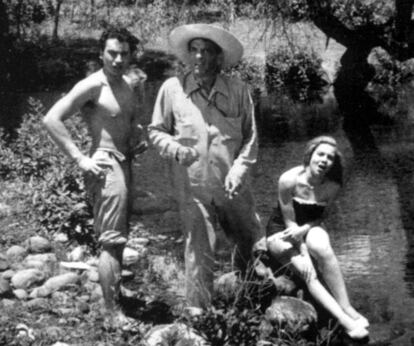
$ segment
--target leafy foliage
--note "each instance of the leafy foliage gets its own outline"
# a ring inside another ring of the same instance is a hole
[[[321,59],[313,52],[308,52],[305,50],[292,51],[287,49],[281,49],[276,52],[271,53],[267,55],[266,68],[266,75],[265,79],[268,92],[277,92],[286,89],[294,101],[309,102],[320,101],[320,94],[328,84],[328,82],[321,68]]]
[[[263,68],[257,63],[246,59],[242,59],[238,64],[223,72],[228,75],[237,77],[245,82],[250,86],[253,98],[257,100],[264,88]]]
[[[31,203],[33,209],[32,219],[40,224],[41,228],[49,232],[61,231],[68,233],[70,237],[93,244],[92,219],[91,208],[85,199],[85,189],[82,175],[56,147],[51,141],[42,123],[42,119],[45,112],[43,106],[40,101],[30,98],[29,103],[29,112],[24,115],[22,123],[16,131],[16,138],[7,138],[3,135],[0,139],[0,151],[2,158],[0,165],[0,176],[7,180],[19,180],[25,183],[26,188],[33,192]],[[67,125],[76,143],[85,150],[89,142],[85,127],[81,123],[79,118],[73,118]]]

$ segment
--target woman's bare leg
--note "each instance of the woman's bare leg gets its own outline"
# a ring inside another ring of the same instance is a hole
[[[327,232],[322,227],[313,227],[308,233],[306,241],[309,251],[312,257],[315,258],[324,280],[333,296],[345,313],[353,319],[357,320],[364,317],[353,308],[350,302],[343,276],[336,256],[331,246]]]

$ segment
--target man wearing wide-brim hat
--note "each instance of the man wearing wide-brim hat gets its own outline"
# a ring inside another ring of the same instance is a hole
[[[150,140],[163,156],[173,161],[174,184],[177,196],[185,239],[186,295],[189,306],[205,307],[209,305],[213,288],[214,253],[216,240],[216,227],[221,226],[227,236],[236,243],[236,264],[244,272],[248,263],[254,254],[265,250],[264,232],[257,214],[248,179],[249,170],[256,161],[258,146],[253,104],[247,85],[238,79],[227,77],[220,73],[222,69],[236,64],[242,58],[243,48],[239,40],[228,31],[208,24],[190,24],[178,27],[170,33],[169,42],[172,50],[191,70],[186,74],[168,79],[161,87],[154,107],[152,122],[149,127]]]

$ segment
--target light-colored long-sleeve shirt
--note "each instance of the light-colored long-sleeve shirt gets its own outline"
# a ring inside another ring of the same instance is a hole
[[[224,195],[224,181],[227,174],[236,174],[244,181],[250,168],[256,161],[258,149],[256,127],[252,100],[247,85],[240,80],[218,75],[208,98],[202,91],[191,73],[181,77],[173,77],[164,82],[160,89],[155,105],[151,123],[149,127],[149,136],[152,143],[159,151],[162,156],[174,159],[180,146],[191,146],[199,153],[199,159],[186,169],[191,190],[199,198],[210,201]]]

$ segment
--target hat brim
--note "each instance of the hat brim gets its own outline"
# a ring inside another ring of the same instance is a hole
[[[188,46],[190,41],[196,38],[208,39],[214,42],[222,49],[224,57],[222,68],[230,67],[236,64],[241,58],[243,54],[243,47],[240,41],[231,33],[221,28],[207,24],[189,24],[187,25],[183,25],[176,28],[170,33],[169,40],[169,44],[174,54],[185,63],[189,63],[190,56]]]

